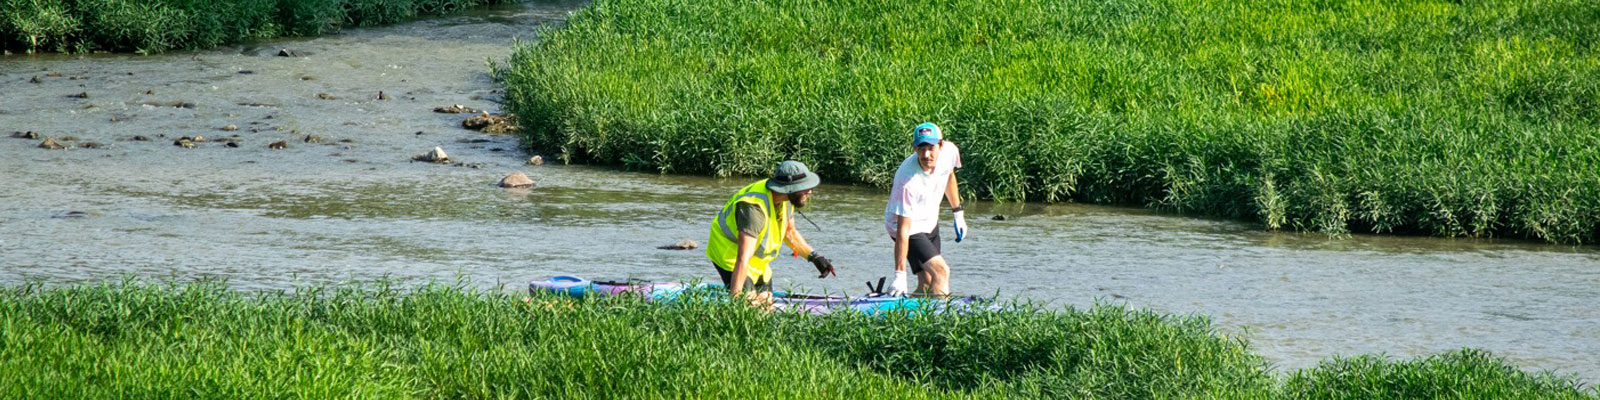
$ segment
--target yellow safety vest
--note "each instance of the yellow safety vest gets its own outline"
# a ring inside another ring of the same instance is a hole
[[[711,225],[706,254],[717,267],[730,272],[734,271],[738,252],[737,240],[739,233],[736,220],[736,206],[740,203],[753,204],[760,208],[768,219],[757,238],[757,246],[749,262],[749,277],[754,281],[770,281],[770,271],[767,267],[776,257],[782,245],[792,207],[788,202],[783,202],[781,211],[775,213],[770,192],[766,186],[767,180],[760,180],[745,187],[736,193],[723,207]]]

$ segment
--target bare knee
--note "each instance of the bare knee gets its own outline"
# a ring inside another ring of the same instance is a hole
[[[948,266],[945,260],[942,256],[936,256],[924,264],[924,271],[934,277],[939,278],[948,277]]]

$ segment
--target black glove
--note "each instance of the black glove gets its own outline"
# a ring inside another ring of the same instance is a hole
[[[837,276],[834,268],[830,260],[814,251],[806,258],[811,262],[812,262],[819,272],[819,279],[825,278],[831,274]]]

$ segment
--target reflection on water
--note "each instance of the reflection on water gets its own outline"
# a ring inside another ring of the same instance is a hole
[[[250,291],[349,280],[454,281],[459,277],[514,290],[528,280],[567,272],[599,278],[685,279],[713,277],[702,252],[656,250],[684,238],[705,243],[711,215],[745,181],[659,175],[574,166],[524,166],[528,155],[512,137],[480,135],[457,128],[461,116],[431,113],[431,107],[454,104],[494,109],[498,88],[484,76],[483,57],[505,57],[512,37],[531,34],[533,24],[560,19],[572,4],[540,4],[504,7],[388,28],[352,30],[341,36],[265,43],[191,54],[5,57],[0,63],[0,85],[11,99],[0,113],[0,127],[109,144],[108,149],[39,150],[31,140],[0,138],[0,174],[10,189],[0,193],[0,282],[94,283],[131,276],[165,279],[221,278]],[[1303,368],[1334,355],[1377,353],[1408,357],[1467,347],[1488,349],[1521,365],[1578,374],[1589,382],[1600,380],[1600,254],[1595,249],[1510,241],[1357,235],[1349,237],[1265,232],[1251,224],[1172,216],[1140,209],[1089,206],[969,202],[970,241],[945,244],[958,293],[1007,295],[1079,307],[1105,300],[1172,313],[1212,315],[1221,331],[1248,334],[1252,345],[1282,369]],[[808,239],[837,263],[839,278],[815,279],[801,260],[778,260],[779,285],[814,291],[861,293],[865,282],[891,273],[890,243],[882,229],[883,189],[824,185],[808,214],[822,229],[800,225]],[[410,156],[436,146],[482,169],[409,162]],[[493,187],[500,177],[517,170],[538,181],[535,188],[515,191]],[[238,140],[238,149],[211,140],[189,150],[171,145],[174,138],[196,134]],[[292,48],[309,56],[289,59],[250,49]],[[26,81],[49,70],[64,72],[37,85]],[[146,105],[163,102],[192,102],[192,108]],[[270,151],[265,145],[282,139],[290,148]],[[395,95],[393,100],[375,100],[379,89]],[[305,135],[323,136],[324,143],[306,143]],[[63,96],[88,91],[88,100]]]

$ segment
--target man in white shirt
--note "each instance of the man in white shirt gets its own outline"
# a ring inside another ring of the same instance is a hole
[[[891,285],[890,295],[907,295],[907,269],[918,276],[918,286],[914,294],[941,297],[949,295],[949,275],[947,262],[941,254],[938,227],[939,206],[942,198],[948,200],[953,212],[956,242],[962,241],[967,232],[955,170],[961,167],[959,150],[954,143],[942,139],[942,131],[936,124],[924,123],[913,129],[915,153],[903,161],[896,173],[885,212],[886,228],[894,244],[895,279]]]

